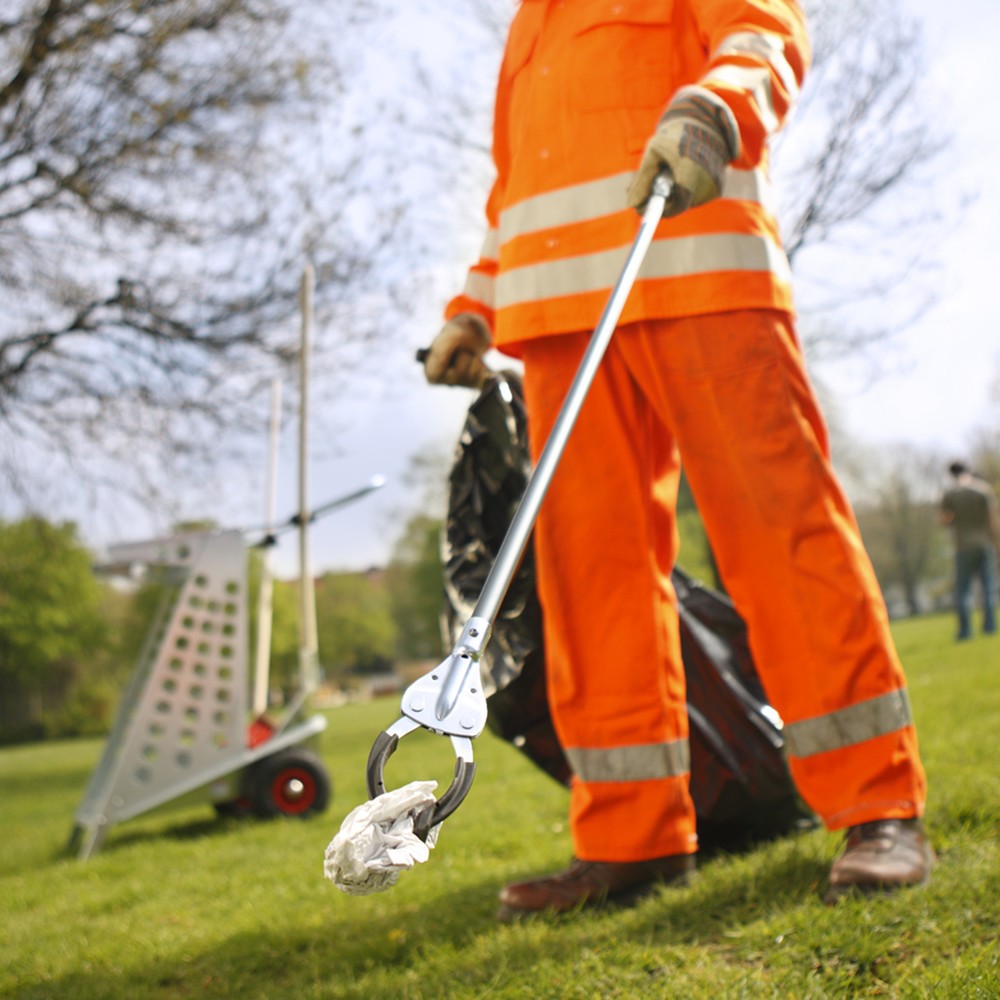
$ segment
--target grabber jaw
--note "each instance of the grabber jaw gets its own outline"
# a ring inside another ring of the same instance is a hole
[[[418,815],[415,822],[415,831],[423,840],[431,828],[441,822],[457,809],[471,788],[475,770],[471,740],[482,732],[487,720],[487,705],[480,678],[479,661],[491,630],[490,621],[479,618],[471,618],[450,655],[435,668],[419,678],[404,691],[401,704],[402,717],[376,738],[369,756],[366,773],[369,798],[385,793],[384,769],[389,758],[396,750],[400,739],[421,727],[450,738],[457,757],[454,776],[450,786],[434,805]]]

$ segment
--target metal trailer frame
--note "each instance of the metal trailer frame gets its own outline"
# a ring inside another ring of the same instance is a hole
[[[255,812],[259,815],[306,814],[326,807],[330,791],[329,780],[318,757],[308,751],[290,750],[318,736],[327,726],[323,715],[302,716],[316,678],[303,675],[299,695],[284,712],[282,721],[273,725],[257,719],[248,727],[249,667],[248,638],[247,547],[240,530],[179,534],[172,537],[112,546],[109,552],[113,568],[129,570],[137,565],[161,567],[166,574],[170,598],[154,619],[104,749],[75,817],[69,850],[85,860],[98,849],[111,826],[179,799],[192,797],[211,802],[220,814]]]

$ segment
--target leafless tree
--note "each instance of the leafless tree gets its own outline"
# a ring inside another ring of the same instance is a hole
[[[996,490],[1000,493],[1000,365],[998,367],[990,389],[991,404],[987,422],[973,433],[970,452],[972,465],[979,475],[991,483]]]
[[[21,490],[45,511],[62,490],[110,485],[144,495],[203,474],[242,424],[259,430],[267,393],[256,389],[294,356],[296,295],[303,262],[310,258],[317,272],[319,393],[336,392],[330,372],[348,370],[376,336],[392,331],[390,290],[415,301],[444,293],[419,284],[443,280],[435,261],[470,259],[482,236],[480,208],[490,177],[488,150],[492,89],[511,0],[129,0],[7,0],[0,12],[0,517],[4,491]],[[911,264],[884,227],[883,207],[919,173],[936,147],[913,99],[922,67],[918,33],[877,0],[814,3],[815,64],[802,106],[776,156],[788,244],[807,295],[804,325],[811,347],[859,350],[902,316],[856,325],[829,304],[857,301],[874,285],[883,290]],[[825,266],[838,249],[853,261],[859,241],[885,266],[864,271]]]
[[[260,395],[255,388],[289,361],[296,349],[295,300],[304,263],[310,259],[317,273],[317,311],[336,317],[341,340],[317,345],[347,358],[350,338],[372,333],[365,314],[366,282],[394,220],[392,207],[366,194],[379,178],[370,164],[362,177],[356,161],[366,120],[357,88],[366,28],[380,11],[379,0],[147,0],[6,0],[0,13],[0,484],[27,492],[52,479],[52,469],[71,470],[72,488],[110,478],[118,488],[147,489],[163,482],[163,468],[198,470],[220,445],[223,429],[239,425]]]
[[[785,246],[794,269],[804,316],[804,341],[813,360],[862,353],[868,346],[897,332],[928,304],[923,292],[916,298],[899,294],[904,283],[933,266],[933,236],[941,231],[944,204],[940,190],[931,198],[929,180],[949,142],[944,115],[932,115],[936,95],[928,92],[921,27],[895,5],[869,0],[844,0],[835,4],[806,0],[813,44],[813,63],[800,103],[788,128],[779,136],[774,155],[776,181]]]
[[[868,466],[869,487],[866,500],[857,506],[858,519],[883,592],[898,587],[908,614],[917,614],[927,609],[924,598],[926,588],[942,581],[947,575],[947,536],[939,524],[938,515],[945,460],[938,452],[909,445],[899,445],[890,450],[883,450]]]

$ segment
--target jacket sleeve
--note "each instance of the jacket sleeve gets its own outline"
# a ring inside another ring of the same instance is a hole
[[[450,319],[460,313],[473,313],[479,315],[486,323],[490,330],[494,330],[495,304],[495,285],[498,268],[499,241],[497,205],[499,201],[500,182],[498,178],[494,185],[486,205],[487,231],[478,260],[470,267],[463,290],[447,303],[445,310],[445,320]]]
[[[709,57],[707,69],[696,85],[723,101],[735,117],[740,134],[741,151],[734,165],[754,168],[761,161],[767,142],[782,126],[799,95],[811,57],[811,51],[804,14],[797,0],[684,0]]]
[[[483,318],[493,332],[496,304],[495,290],[499,264],[499,244],[500,210],[503,203],[511,154],[507,123],[509,111],[510,82],[516,71],[530,55],[541,24],[542,12],[540,3],[520,6],[514,17],[508,36],[499,72],[494,104],[492,155],[497,176],[486,203],[487,230],[479,258],[469,270],[463,291],[448,303],[445,310],[445,318],[449,319],[461,312],[472,312]]]

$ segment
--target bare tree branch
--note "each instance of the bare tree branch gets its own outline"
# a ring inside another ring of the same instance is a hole
[[[381,0],[345,0],[332,10],[319,0],[103,0],[11,0],[0,24],[0,435],[10,443],[0,459],[0,483],[29,483],[23,463],[27,446],[90,465],[125,460],[117,474],[125,480],[140,449],[165,468],[215,459],[221,432],[256,423],[255,394],[295,357],[297,296],[303,264],[310,259],[317,273],[316,313],[323,324],[338,317],[338,337],[317,343],[317,369],[346,368],[345,351],[352,342],[378,337],[381,329],[362,303],[376,292],[375,269],[401,217],[402,191],[395,191],[376,217],[359,215],[381,178],[378,166],[357,164],[375,122],[359,113],[365,30],[376,29]]]

